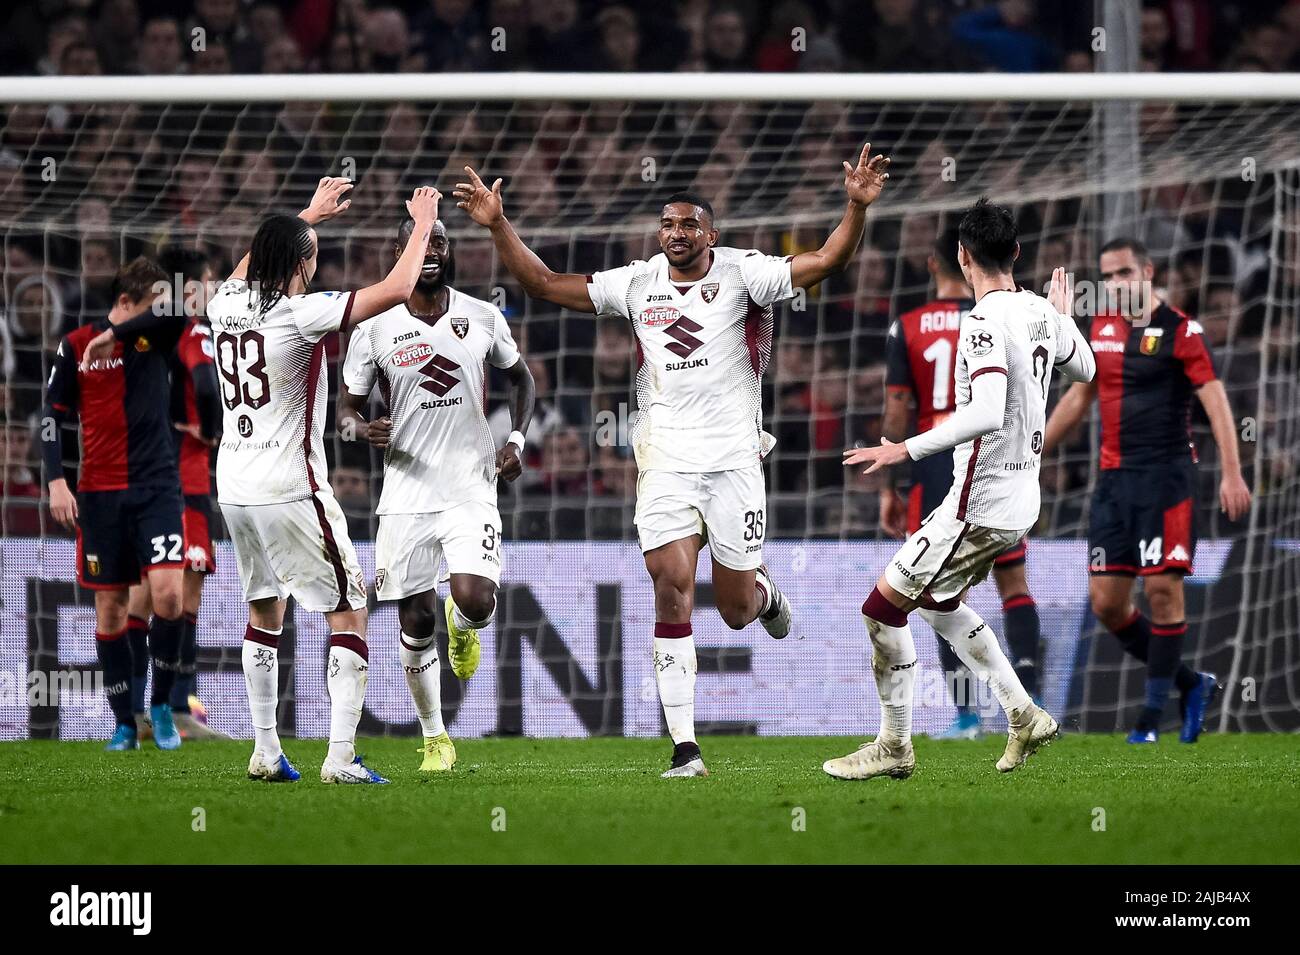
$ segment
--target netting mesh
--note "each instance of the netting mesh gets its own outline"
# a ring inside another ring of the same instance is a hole
[[[938,229],[982,192],[1014,205],[1021,226],[1020,282],[1041,289],[1057,264],[1091,278],[1116,193],[1135,196],[1137,230],[1158,261],[1157,286],[1204,325],[1241,428],[1246,479],[1260,496],[1247,529],[1218,513],[1215,446],[1198,408],[1192,429],[1201,457],[1198,515],[1202,547],[1188,592],[1194,662],[1238,679],[1220,713],[1227,727],[1294,728],[1297,724],[1297,519],[1300,410],[1296,391],[1300,273],[1296,173],[1287,165],[1300,145],[1300,115],[1291,104],[1095,104],[591,103],[586,102],[10,107],[0,137],[0,222],[4,245],[4,364],[6,415],[3,577],[6,669],[91,663],[89,593],[75,588],[69,544],[40,505],[34,450],[41,390],[60,333],[105,313],[113,268],[127,257],[171,242],[206,248],[222,275],[266,212],[301,209],[321,174],[355,176],[354,209],[323,229],[316,288],[357,288],[385,273],[404,191],[431,182],[448,195],[464,164],[504,180],[507,212],[550,267],[584,274],[656,253],[654,219],[665,195],[688,186],[712,198],[724,244],[786,254],[817,247],[842,210],[839,166],[868,140],[893,157],[889,190],[871,212],[863,248],[843,274],[778,309],[775,355],[764,386],[765,425],[779,440],[767,466],[770,519],[774,573],[797,574],[804,603],[835,632],[815,648],[763,657],[727,631],[696,628],[719,685],[701,720],[760,732],[863,731],[876,720],[855,609],[893,547],[880,536],[877,487],[840,467],[844,446],[878,440],[884,392],[884,336],[890,320],[933,295],[926,260]],[[635,349],[627,325],[570,314],[524,297],[496,260],[489,240],[446,200],[442,213],[455,244],[456,287],[503,307],[539,383],[525,476],[500,495],[507,541],[552,542],[508,550],[497,680],[480,700],[471,683],[460,732],[658,732],[656,703],[642,699],[640,663],[652,607],[632,527],[636,472],[625,443]],[[1034,536],[1056,541],[1029,557],[1047,639],[1048,701],[1089,730],[1126,727],[1143,679],[1108,636],[1093,636],[1082,538],[1096,465],[1094,423],[1043,465],[1044,509]],[[245,729],[238,652],[243,617],[228,551],[208,591],[200,627],[200,689],[229,729]],[[331,477],[357,541],[373,540],[382,469],[377,455],[331,439]],[[375,676],[370,696],[371,728],[410,729],[404,686]],[[0,720],[3,733],[52,732],[56,713],[16,707]],[[489,385],[490,425],[499,444],[510,431],[501,379]],[[853,673],[830,722],[817,687],[832,673]],[[936,729],[951,713],[941,696],[917,725]],[[1106,133],[1129,122],[1138,148],[1116,149]],[[371,632],[378,647],[396,626],[382,610]],[[285,685],[316,692],[312,666]],[[743,678],[767,692],[731,693]],[[317,728],[299,706],[300,732]],[[59,732],[79,734],[64,713]]]

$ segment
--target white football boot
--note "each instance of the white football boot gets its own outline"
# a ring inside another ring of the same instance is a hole
[[[300,774],[293,765],[283,753],[273,758],[260,750],[255,750],[250,760],[248,768],[248,778],[268,782],[295,782],[300,778]]]
[[[710,774],[702,761],[702,757],[698,744],[693,742],[686,742],[675,745],[669,769],[661,774],[661,778],[706,777]]]
[[[322,766],[320,778],[322,783],[333,784],[386,784],[390,782],[364,765],[360,756],[356,756],[351,763],[344,763],[331,760],[327,758]]]
[[[756,576],[770,595],[770,606],[766,613],[760,616],[760,622],[769,635],[775,639],[783,639],[790,633],[792,621],[792,607],[787,597],[778,589],[765,565],[761,565],[756,571]]]
[[[1050,743],[1059,736],[1059,726],[1056,720],[1041,707],[1031,703],[1028,707],[1012,715],[1005,752],[996,762],[997,771],[1005,773],[1010,772],[1021,766],[1039,748]]]
[[[877,739],[863,744],[854,752],[843,757],[823,762],[823,771],[835,778],[849,780],[863,780],[886,775],[896,779],[906,779],[913,774],[915,767],[915,755],[911,741],[891,747]]]

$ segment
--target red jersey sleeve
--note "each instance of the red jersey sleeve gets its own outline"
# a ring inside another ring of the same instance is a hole
[[[1184,319],[1179,325],[1175,333],[1174,356],[1182,362],[1184,373],[1193,386],[1197,388],[1217,378],[1213,357],[1205,342],[1202,327],[1199,322],[1192,319]]]
[[[214,364],[214,349],[209,332],[204,325],[193,323],[183,335],[177,345],[176,354],[183,366],[191,372],[200,365]]]

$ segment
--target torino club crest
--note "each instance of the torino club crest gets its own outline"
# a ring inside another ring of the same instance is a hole
[[[709,283],[701,286],[701,297],[705,303],[712,303],[718,294],[720,286],[719,283]]]
[[[456,316],[451,319],[451,328],[458,338],[463,340],[468,333],[469,323],[467,317]]]

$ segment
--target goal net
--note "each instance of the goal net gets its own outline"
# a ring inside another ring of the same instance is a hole
[[[486,234],[455,208],[450,193],[465,164],[503,182],[507,214],[553,269],[586,273],[656,254],[657,212],[668,194],[687,187],[712,199],[724,245],[788,254],[817,247],[843,211],[841,160],[856,158],[865,140],[892,157],[891,182],[869,214],[865,241],[847,270],[777,309],[775,343],[764,389],[765,427],[778,438],[769,460],[766,561],[797,607],[804,639],[774,643],[757,629],[730,632],[712,610],[707,555],[701,562],[695,623],[701,671],[697,715],[704,732],[871,733],[878,718],[859,606],[896,545],[879,531],[879,484],[840,466],[842,448],[879,439],[889,321],[934,295],[926,261],[938,230],[982,194],[1014,207],[1021,228],[1020,283],[1042,290],[1053,267],[1066,265],[1083,285],[1096,279],[1098,247],[1116,234],[1135,233],[1153,250],[1162,294],[1203,324],[1236,416],[1245,475],[1256,496],[1249,518],[1232,524],[1218,510],[1216,445],[1198,408],[1191,427],[1200,456],[1195,573],[1187,579],[1188,661],[1226,681],[1210,724],[1230,731],[1300,729],[1300,266],[1300,115],[1291,99],[1235,101],[1093,97],[1083,77],[1074,96],[1023,88],[980,99],[969,76],[926,99],[883,94],[870,84],[756,101],[743,92],[612,99],[594,74],[566,96],[538,92],[516,77],[512,93],[467,99],[477,77],[435,78],[415,100],[380,76],[307,102],[273,102],[213,79],[204,99],[138,102],[9,102],[0,121],[0,234],[3,238],[4,485],[0,577],[0,737],[102,735],[111,721],[94,681],[93,594],[76,584],[73,539],[53,522],[40,496],[41,395],[60,334],[105,314],[113,269],[132,256],[175,244],[206,250],[220,279],[268,212],[302,209],[320,175],[355,178],[352,210],[322,228],[317,289],[357,288],[383,276],[411,187],[436,184],[455,253],[455,286],[503,309],[536,377],[539,399],[521,480],[501,489],[505,567],[497,621],[484,635],[484,666],[468,685],[445,672],[444,699],[452,734],[657,735],[663,728],[649,659],[654,600],[632,527],[636,473],[627,442],[635,345],[626,323],[569,313],[525,297],[497,260]],[[1083,731],[1126,730],[1142,697],[1143,672],[1094,621],[1088,607],[1086,519],[1097,467],[1095,420],[1043,463],[1043,514],[1032,535],[1026,572],[1042,618],[1044,702]],[[218,571],[207,581],[199,619],[198,690],[216,727],[250,735],[238,652],[246,618],[232,553],[218,523]],[[308,737],[328,729],[321,616],[291,611],[281,648],[282,726]],[[417,732],[397,657],[397,612],[385,603],[371,612],[372,665],[363,732]],[[371,581],[381,456],[340,441],[327,424],[331,477]],[[917,684],[917,731],[940,730],[953,716],[930,631],[913,622],[925,677]],[[485,398],[498,443],[509,433],[504,381],[492,377]],[[1001,605],[990,582],[973,593],[975,607],[1001,632]],[[335,389],[342,342],[328,344]],[[66,434],[69,474],[75,474],[77,439]],[[459,81],[455,99],[436,92]]]

